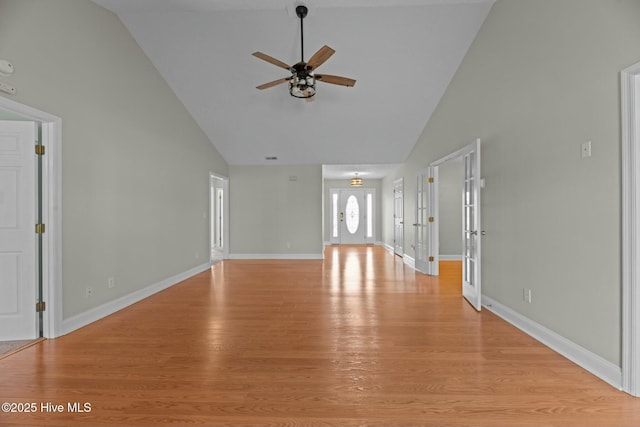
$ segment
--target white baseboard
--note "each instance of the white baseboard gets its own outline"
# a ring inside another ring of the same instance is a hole
[[[442,261],[461,261],[462,259],[462,255],[439,255],[439,260]]]
[[[415,269],[415,259],[412,257],[406,254],[403,254],[403,262],[408,266],[413,269]]]
[[[249,260],[253,259],[258,260],[278,259],[279,260],[314,260],[318,259],[320,260],[324,259],[323,253],[293,254],[247,254],[241,253],[239,254],[230,254],[228,259],[243,260]]]
[[[376,245],[380,246],[387,250],[389,252],[393,254],[395,253],[394,248],[394,247],[384,242],[377,242]]]
[[[603,358],[530,319],[518,313],[504,305],[482,294],[482,305],[490,311],[555,351],[601,379],[616,388],[621,390],[622,382],[622,375],[621,368]]]
[[[124,296],[63,320],[60,332],[57,336],[62,336],[121,310],[154,294],[170,287],[210,268],[210,264],[206,263],[141,289]]]

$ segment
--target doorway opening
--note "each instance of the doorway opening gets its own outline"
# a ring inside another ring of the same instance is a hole
[[[38,200],[33,209],[27,207],[27,213],[35,222],[26,226],[35,234],[23,240],[28,244],[28,252],[35,254],[27,260],[31,266],[27,273],[36,277],[29,285],[28,293],[36,296],[27,305],[33,304],[29,321],[35,320],[36,326],[26,339],[31,339],[40,337],[53,338],[59,335],[59,330],[62,324],[62,256],[61,233],[62,212],[61,193],[61,119],[48,113],[27,106],[0,96],[0,120],[32,123],[35,127],[37,136],[24,145],[33,156],[30,161],[35,173],[26,190]],[[9,211],[18,212],[18,199],[4,198],[3,208],[6,219],[10,217]],[[3,155],[8,158],[12,157],[10,137]],[[7,284],[7,277],[1,277],[0,282]],[[7,334],[4,338],[0,332],[0,340],[11,338]],[[3,292],[8,295],[12,292],[6,288]],[[36,150],[35,145],[44,147]],[[1,274],[5,274],[6,270],[2,268]]]
[[[228,178],[210,172],[210,216],[210,260],[212,264],[228,258],[228,200]]]
[[[461,162],[462,166],[460,207],[462,216],[461,224],[462,282],[462,292],[464,297],[477,311],[481,311],[481,237],[484,232],[480,231],[481,223],[480,207],[481,203],[481,181],[480,140],[478,139],[470,144],[432,163],[426,168],[419,171],[417,175],[416,198],[416,231],[415,242],[416,252],[415,265],[417,270],[429,275],[439,276],[440,248],[440,225],[442,221],[439,211],[441,176],[440,169],[450,162]]]

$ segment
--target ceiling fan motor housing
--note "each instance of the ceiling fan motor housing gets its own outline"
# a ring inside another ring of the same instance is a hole
[[[298,5],[295,10],[296,10],[296,15],[300,18],[302,19],[306,17],[308,13],[308,9],[306,6],[302,5]]]

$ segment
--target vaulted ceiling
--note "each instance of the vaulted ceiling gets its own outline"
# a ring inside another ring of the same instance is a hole
[[[492,0],[124,0],[93,0],[117,15],[227,162],[232,165],[293,164],[383,164],[404,162],[412,149],[493,4]],[[253,52],[260,51],[291,65],[300,60],[300,23],[294,11],[297,4],[307,5],[310,12],[304,22],[305,61],[325,43],[337,51],[318,71],[357,79],[354,88],[318,83],[314,103],[290,97],[287,83],[261,91],[255,86],[289,75],[287,71],[252,56]],[[278,157],[269,162],[265,157]]]

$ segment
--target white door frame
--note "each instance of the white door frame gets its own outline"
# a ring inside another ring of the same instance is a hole
[[[225,176],[212,172],[209,172],[209,195],[210,216],[214,211],[213,207],[216,202],[215,198],[217,193],[211,191],[214,179],[219,180],[223,182],[223,229],[223,234],[222,238],[223,242],[223,259],[229,259],[229,204],[229,178]],[[209,232],[209,247],[210,259],[211,257],[211,248],[215,245],[211,240],[213,233],[211,227],[214,222],[210,217],[209,224],[210,229]]]
[[[0,96],[0,110],[40,123],[42,128],[42,144],[47,148],[42,163],[42,210],[43,222],[47,227],[42,239],[43,244],[42,267],[43,282],[42,299],[46,304],[46,309],[43,314],[43,337],[48,338],[55,338],[61,334],[62,317],[63,313],[62,282],[62,209],[61,185],[62,181],[61,149],[62,145],[62,122],[61,118]]]
[[[433,275],[439,275],[438,265],[439,261],[439,166],[450,161],[463,159],[472,151],[476,151],[477,170],[478,176],[476,200],[477,205],[476,210],[476,228],[475,233],[477,257],[476,277],[475,278],[478,291],[478,297],[481,301],[481,238],[483,233],[481,230],[481,201],[480,190],[482,183],[480,164],[480,139],[477,139],[470,144],[433,162],[429,166],[432,175],[435,179],[433,185],[429,187],[431,194],[430,198],[434,207],[435,214],[433,223],[434,227],[430,237],[433,258],[435,266]],[[479,301],[472,302],[466,294],[465,296],[479,312],[481,309],[481,305]],[[461,199],[461,207],[464,213],[464,201]],[[463,250],[464,248],[464,226],[463,228]],[[466,285],[463,282],[463,293]],[[465,255],[463,253],[463,264]]]
[[[638,260],[640,253],[640,62],[621,72],[622,150],[622,390],[635,396],[640,396],[640,264]]]

